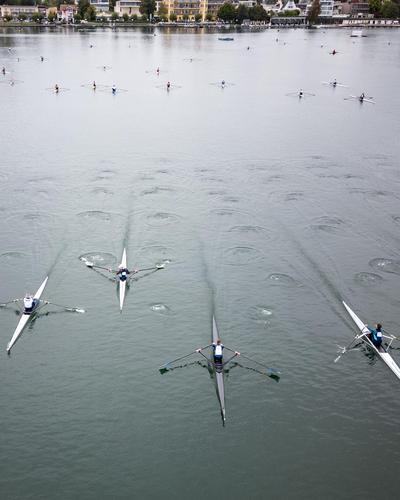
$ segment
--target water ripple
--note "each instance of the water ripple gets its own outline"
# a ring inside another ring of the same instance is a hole
[[[262,252],[254,248],[250,247],[240,246],[230,248],[226,249],[223,253],[224,263],[230,265],[242,266],[250,264],[260,260],[263,256]]]
[[[376,283],[384,280],[383,279],[382,277],[374,273],[364,272],[359,272],[354,275],[354,281],[358,283],[363,285],[367,285],[372,283]]]
[[[165,225],[173,224],[179,222],[181,219],[178,215],[170,213],[164,212],[156,212],[156,213],[148,215],[147,218],[147,222],[150,226],[157,227],[161,227]]]
[[[267,277],[267,281],[275,285],[280,285],[290,287],[296,287],[300,286],[299,282],[298,282],[293,278],[290,276],[286,274],[278,273],[272,273]]]
[[[400,261],[390,259],[382,258],[375,258],[375,259],[370,260],[369,265],[373,268],[380,271],[389,273],[398,274],[400,275]]]

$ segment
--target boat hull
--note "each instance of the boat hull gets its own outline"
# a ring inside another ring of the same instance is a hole
[[[351,309],[344,301],[343,303],[346,309],[356,324],[360,331],[358,338],[364,342],[375,354],[379,356],[382,360],[394,374],[400,380],[400,367],[396,363],[390,354],[385,350],[383,346],[377,347],[374,345],[367,335],[369,334],[369,330],[367,326]]]
[[[39,300],[44,290],[48,280],[47,276],[33,297],[38,300],[38,304],[32,312],[28,314],[24,313],[19,322],[10,341],[7,346],[7,353],[9,353],[16,342],[22,333],[24,329],[28,323],[35,314],[35,310],[40,304]]]
[[[120,311],[122,311],[124,303],[125,296],[126,290],[126,281],[119,280],[119,295]],[[127,267],[127,262],[126,249],[124,248],[121,261],[121,265],[125,268]]]
[[[225,423],[226,417],[225,403],[224,384],[223,366],[219,369],[213,360],[212,362],[212,366],[213,364],[216,380],[217,393],[220,404],[221,410],[221,415],[224,423]],[[218,331],[215,319],[213,315],[212,339],[213,343],[216,343],[219,338]]]

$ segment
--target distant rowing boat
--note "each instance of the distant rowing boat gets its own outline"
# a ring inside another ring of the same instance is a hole
[[[235,39],[231,37],[219,37],[218,40],[223,41],[232,41]]]
[[[47,305],[52,305],[63,309],[67,311],[85,313],[84,309],[70,307],[43,300],[41,298],[48,281],[48,275],[42,283],[37,291],[32,298],[33,298],[33,305],[28,312],[25,308],[22,311],[22,315],[14,332],[12,337],[7,346],[7,353],[10,354],[11,350],[21,335],[28,323],[32,321],[40,309]],[[10,304],[17,304],[24,301],[24,299],[14,299],[0,305],[0,307],[6,307]]]
[[[26,326],[35,315],[36,310],[40,307],[40,302],[39,300],[46,286],[49,277],[46,277],[35,294],[33,298],[37,301],[36,305],[33,310],[29,313],[23,313],[21,318],[18,324],[10,341],[7,346],[7,353],[11,353],[10,352],[13,346],[18,339],[21,334]]]
[[[358,340],[362,341],[366,345],[382,360],[395,375],[400,380],[400,369],[388,351],[392,342],[397,338],[393,336],[384,335],[384,337],[390,340],[389,346],[385,349],[382,345],[378,347],[371,341],[369,336],[370,332],[367,326],[344,301],[343,304],[349,314],[359,329],[359,333],[355,335],[353,341],[348,348],[344,348],[342,354],[350,350],[353,343]],[[336,361],[341,357],[339,356],[335,361]]]

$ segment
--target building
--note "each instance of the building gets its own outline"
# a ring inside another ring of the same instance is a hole
[[[38,13],[39,11],[37,6],[23,5],[0,5],[0,7],[1,17],[10,16],[14,18],[18,17],[21,14],[25,14],[28,18],[34,13]]]
[[[139,8],[141,3],[140,0],[120,0],[118,1],[117,1],[114,8],[114,12],[117,13],[120,17],[124,15],[125,14],[131,16],[136,14],[139,18],[141,15]]]
[[[78,10],[78,6],[76,5],[65,4],[61,4],[58,11],[57,16],[60,21],[68,23],[73,23],[75,14],[76,14]]]
[[[334,6],[334,0],[320,0],[320,12],[319,17],[324,18],[332,17],[333,16]],[[306,13],[306,17],[308,14],[309,10],[311,7],[312,3],[311,2],[307,4]]]
[[[96,12],[108,12],[109,10],[109,0],[90,0],[90,4],[95,8]]]

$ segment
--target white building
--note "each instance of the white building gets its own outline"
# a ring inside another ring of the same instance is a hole
[[[141,3],[140,0],[118,0],[115,5],[114,10],[120,17],[126,14],[130,16],[133,15],[137,15],[139,18],[141,15],[139,8]]]
[[[96,12],[108,12],[109,10],[109,0],[90,0],[90,4],[95,8]]]
[[[320,12],[319,16],[322,17],[331,17],[333,16],[334,4],[334,0],[320,0]],[[308,15],[309,10],[311,7],[312,3],[310,1],[307,6],[306,11],[306,15]]]
[[[36,6],[12,5],[0,5],[0,9],[1,17],[9,16],[16,17],[21,14],[25,14],[29,17],[34,13],[38,12],[38,7]]]

